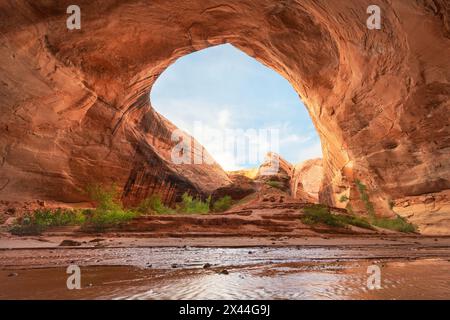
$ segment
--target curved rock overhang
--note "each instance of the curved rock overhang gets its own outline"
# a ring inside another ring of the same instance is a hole
[[[170,164],[168,157],[172,143],[169,139],[171,124],[153,111],[147,97],[156,78],[179,57],[210,46],[229,43],[278,72],[290,82],[306,105],[322,141],[324,180],[320,197],[322,202],[339,206],[339,197],[346,193],[357,206],[358,196],[354,181],[361,180],[371,191],[371,198],[379,214],[390,214],[388,200],[450,190],[450,129],[449,125],[450,69],[450,4],[444,0],[403,1],[378,0],[382,15],[382,30],[369,30],[366,24],[368,7],[374,1],[358,0],[337,1],[322,0],[284,1],[262,0],[194,0],[190,1],[138,0],[131,1],[105,0],[100,3],[86,0],[78,1],[82,16],[81,30],[68,30],[66,25],[68,1],[37,0],[33,1],[3,1],[0,5],[2,43],[0,50],[1,149],[0,198],[49,198],[72,203],[83,199],[77,190],[90,181],[115,181],[125,189],[124,194],[137,199],[150,191],[163,191],[167,200],[177,195],[177,183],[204,193],[230,181],[217,165],[180,167]]]

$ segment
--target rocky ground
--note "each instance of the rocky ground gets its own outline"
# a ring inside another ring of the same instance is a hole
[[[233,207],[224,213],[190,214],[143,215],[117,228],[97,233],[85,233],[78,227],[54,227],[37,236],[15,236],[6,231],[8,225],[3,225],[0,234],[0,287],[0,298],[9,299],[175,299],[190,298],[209,299],[213,298],[292,299],[344,299],[406,299],[427,298],[444,299],[448,297],[449,286],[446,274],[450,257],[450,237],[407,234],[379,228],[371,230],[348,225],[342,229],[323,224],[311,225],[303,223],[300,217],[311,204],[291,195],[290,183],[282,172],[279,176],[246,178],[241,175],[231,177],[233,184],[216,192],[216,198],[231,193],[236,199]],[[368,265],[381,265],[387,286],[383,291],[371,293],[365,289]],[[74,264],[82,268],[82,290],[71,291],[66,288],[66,267]],[[53,204],[35,202],[22,209],[45,208]],[[347,214],[346,209],[330,208],[333,214]],[[426,279],[422,276],[428,267],[434,271]],[[412,286],[418,290],[407,290]]]
[[[191,214],[143,215],[119,227],[99,233],[85,233],[78,226],[70,227],[53,227],[39,236],[23,237],[14,236],[6,232],[7,226],[3,225],[0,241],[0,249],[39,248],[56,248],[67,247],[80,248],[176,246],[227,247],[263,246],[293,246],[297,245],[316,246],[334,246],[357,245],[367,246],[378,245],[437,245],[450,246],[450,237],[428,237],[417,234],[406,234],[376,227],[372,230],[349,225],[344,228],[337,228],[323,224],[311,225],[303,223],[300,218],[308,204],[292,198],[285,191],[262,184],[258,184],[259,191],[248,196],[225,213]],[[346,214],[345,210],[332,208],[331,212],[338,214]]]
[[[138,217],[129,222],[109,231],[118,234],[132,235],[145,238],[178,237],[251,237],[280,237],[287,236],[292,237],[315,236],[326,233],[343,234],[377,234],[378,231],[349,226],[345,228],[335,228],[324,225],[309,226],[302,223],[300,216],[304,208],[312,204],[303,199],[295,198],[291,194],[289,177],[283,172],[275,175],[259,177],[254,180],[239,176],[232,176],[233,184],[227,187],[216,190],[214,197],[219,198],[225,195],[232,195],[235,204],[228,210],[222,213],[196,214],[166,214],[144,215]],[[26,204],[16,209],[3,210],[3,221],[2,230],[6,231],[21,214],[35,210],[55,207],[57,204],[47,203],[38,201]],[[80,227],[55,227],[48,230],[48,235],[82,234]],[[338,214],[347,214],[345,209],[332,208],[331,211]]]
[[[5,219],[0,229],[0,269],[11,270],[25,269],[62,267],[74,263],[84,266],[130,266],[142,268],[155,265],[154,255],[160,257],[173,251],[194,248],[205,248],[206,252],[199,252],[198,258],[204,264],[210,263],[208,249],[233,248],[248,248],[246,258],[235,263],[244,264],[248,262],[262,263],[254,260],[251,255],[256,248],[268,250],[273,254],[262,264],[267,267],[270,261],[286,250],[290,252],[291,248],[319,249],[324,251],[316,258],[333,260],[387,258],[422,259],[426,258],[447,259],[450,251],[450,237],[438,236],[425,236],[418,233],[407,234],[377,227],[365,228],[352,225],[334,226],[323,223],[311,224],[304,222],[302,215],[318,200],[306,186],[308,181],[298,174],[293,184],[291,167],[283,161],[278,173],[263,176],[264,163],[250,179],[244,172],[230,174],[231,184],[216,190],[213,194],[213,200],[227,195],[233,198],[233,206],[223,213],[193,214],[145,214],[117,227],[106,229],[102,232],[88,232],[79,226],[53,227],[36,236],[15,236],[6,231],[18,214],[39,208],[51,208],[58,204],[39,201],[27,204],[16,210],[4,210]],[[168,262],[178,260],[179,254],[160,259],[161,268],[166,268]],[[324,206],[334,215],[349,215],[348,210]],[[183,266],[173,262],[175,268],[190,268],[190,264]],[[329,256],[330,250],[336,250],[336,254]]]
[[[327,234],[339,237],[343,235],[352,236],[381,236],[386,235],[403,236],[403,234],[390,230],[376,227],[371,229],[350,225],[343,227],[338,227],[321,223],[315,224],[305,224],[301,218],[307,208],[319,201],[317,194],[320,184],[313,181],[320,181],[308,168],[320,166],[320,161],[316,160],[307,162],[296,168],[280,157],[276,155],[279,160],[278,172],[267,174],[266,171],[274,155],[270,154],[266,161],[256,170],[250,179],[247,171],[228,173],[231,184],[217,189],[212,194],[212,202],[228,195],[233,201],[233,206],[223,213],[193,214],[145,214],[119,226],[105,230],[101,237],[150,238],[214,238],[223,239],[256,237],[262,239],[281,238],[299,239],[305,237],[322,237]],[[6,232],[15,222],[17,217],[37,209],[68,208],[74,209],[73,205],[46,201],[39,201],[24,203],[18,203],[0,201],[1,221],[0,230]],[[44,232],[47,237],[81,237],[86,236],[86,231],[78,227],[53,227]],[[349,215],[349,211],[345,209],[323,206],[329,209],[332,214],[341,215]],[[80,203],[77,207],[90,207],[93,203]]]

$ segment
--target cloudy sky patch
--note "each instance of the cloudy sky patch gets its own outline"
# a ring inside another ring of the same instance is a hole
[[[201,125],[204,132],[219,130],[223,132],[235,132],[239,130],[264,130],[277,129],[279,134],[278,152],[291,163],[297,163],[307,159],[321,157],[320,141],[305,107],[293,88],[282,76],[230,45],[222,45],[203,50],[183,57],[177,61],[164,72],[156,82],[151,93],[152,104],[155,109],[180,128],[192,134],[195,127]],[[221,143],[207,135],[195,136],[208,150],[218,163],[228,170],[255,167],[260,163],[236,161],[233,151],[222,147],[225,143]],[[261,142],[261,148],[270,148],[270,144]]]

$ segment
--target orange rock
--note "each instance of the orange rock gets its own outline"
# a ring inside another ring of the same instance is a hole
[[[114,182],[124,189],[123,198],[132,204],[151,192],[161,193],[166,201],[172,201],[186,190],[204,194],[229,183],[227,176],[217,165],[173,165],[167,160],[171,147],[171,125],[155,113],[149,103],[149,93],[159,74],[179,57],[213,45],[230,43],[272,68],[288,79],[305,103],[322,141],[324,181],[320,194],[320,201],[337,206],[342,193],[356,200],[354,181],[359,178],[367,187],[378,214],[393,214],[386,201],[450,190],[450,128],[449,124],[450,70],[448,59],[450,55],[450,8],[447,0],[419,1],[399,1],[381,2],[382,30],[370,30],[366,27],[367,3],[357,0],[336,1],[316,0],[292,1],[254,0],[132,1],[104,0],[100,8],[96,2],[83,1],[81,30],[67,30],[65,2],[37,0],[30,2],[6,2],[1,5],[0,31],[2,35],[0,78],[0,199],[19,201],[41,199],[73,203],[87,201],[80,191],[87,183]]]
[[[308,160],[296,165],[293,171],[291,181],[291,191],[293,196],[298,199],[303,199],[306,201],[318,203],[319,201],[319,193],[322,183],[323,178],[323,174],[322,159],[311,159],[313,160]]]

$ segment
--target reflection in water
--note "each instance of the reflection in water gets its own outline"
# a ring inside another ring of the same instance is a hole
[[[238,266],[294,262],[323,261],[348,261],[366,259],[381,259],[405,257],[412,258],[430,258],[439,257],[450,258],[450,250],[446,247],[429,247],[423,248],[398,246],[359,247],[280,247],[232,248],[171,247],[123,248],[99,248],[94,250],[89,248],[52,250],[48,249],[34,250],[12,250],[0,251],[0,266],[4,267],[11,266],[22,266],[26,268],[47,266],[49,267],[66,266],[72,261],[77,265],[130,266],[144,268],[151,263],[153,269],[170,269],[172,264],[185,268],[201,268],[206,262],[216,266]]]
[[[23,250],[16,252],[5,251],[1,253],[14,268],[4,264],[0,272],[0,298],[59,299],[450,299],[450,257],[448,248],[410,249],[396,246],[380,248],[310,248],[304,247],[292,248],[117,248],[67,250],[41,250],[38,255],[35,250]],[[64,266],[72,263],[82,265],[82,290],[69,291],[66,286],[67,274]],[[367,290],[367,267],[374,264],[381,268],[382,290]],[[52,262],[56,267],[44,267],[48,261]],[[210,263],[212,267],[204,269],[204,263]],[[410,260],[401,260],[401,256],[407,256]],[[230,274],[221,274],[225,268]],[[30,270],[30,266],[40,267]]]
[[[382,286],[382,290],[368,290],[367,285],[367,267],[370,263],[339,265],[323,265],[319,272],[315,266],[309,269],[298,266],[284,267],[280,268],[267,266],[256,267],[252,269],[238,270],[227,275],[211,274],[191,276],[186,278],[163,281],[147,290],[143,288],[143,292],[115,297],[122,299],[292,299],[296,300],[305,299],[438,299],[450,299],[450,282],[449,277],[450,263],[442,261],[422,261],[420,262],[410,262],[401,264],[391,263],[384,264]]]
[[[332,296],[327,291],[333,286],[337,286],[343,276],[334,274],[324,273],[309,273],[293,275],[270,276],[256,277],[250,274],[234,273],[227,276],[221,275],[209,274],[187,279],[184,281],[168,281],[157,288],[153,288],[147,291],[129,296],[123,296],[119,298],[140,299],[310,299],[327,298]]]

